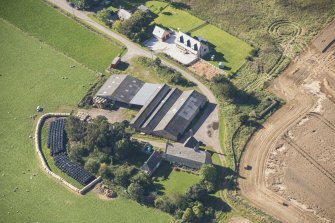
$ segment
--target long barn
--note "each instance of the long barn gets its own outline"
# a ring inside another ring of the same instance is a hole
[[[129,75],[112,75],[101,88],[96,95],[98,97],[104,98],[109,100],[123,103],[131,106],[135,105],[142,108],[130,123],[131,126],[138,131],[176,141],[182,136],[208,101],[206,97],[200,93],[194,90],[183,91],[177,88],[173,88],[167,85],[145,83]]]

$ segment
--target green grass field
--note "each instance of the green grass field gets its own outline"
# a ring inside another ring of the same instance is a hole
[[[157,177],[156,184],[161,187],[160,191],[167,195],[170,195],[177,192],[178,193],[184,194],[189,187],[194,184],[200,181],[200,177],[196,175],[189,173],[178,171],[173,170],[170,164],[166,162],[163,162],[154,175],[154,177]],[[163,177],[167,177],[164,180]]]
[[[0,16],[29,34],[34,36],[58,50],[71,57],[92,69],[100,71],[104,71],[116,55],[122,51],[121,46],[109,40],[101,38],[97,38],[98,35],[88,30],[84,27],[74,23],[72,19],[65,16],[42,1],[40,0],[14,0],[8,1],[4,0],[0,0]]]
[[[164,2],[156,1],[147,1],[146,3],[145,1],[145,6],[147,6],[151,12],[155,13],[156,14],[160,13],[161,11],[161,9],[163,9],[168,6],[168,4]]]
[[[41,105],[45,108],[45,112],[52,112],[61,110],[65,108],[73,108],[85,94],[89,87],[89,83],[95,82],[96,78],[93,71],[89,70],[82,65],[34,38],[29,36],[7,22],[0,20],[0,78],[0,136],[1,146],[0,155],[1,159],[0,166],[0,222],[96,222],[97,217],[102,222],[169,222],[169,216],[157,210],[144,207],[130,200],[121,198],[114,201],[104,201],[100,199],[93,193],[82,196],[75,194],[46,174],[42,169],[39,161],[35,152],[33,140],[28,135],[33,135],[36,123],[29,117],[35,113],[36,105]],[[61,79],[66,75],[68,79]],[[19,188],[14,193],[15,187]],[[75,64],[75,68],[69,67]]]
[[[250,53],[252,49],[250,45],[239,39],[213,25],[209,24],[191,33],[192,36],[200,36],[206,38],[209,42],[209,43],[213,45],[215,52],[215,61],[209,61],[215,65],[218,65],[218,62],[223,61],[229,72],[235,72],[245,63],[245,59]],[[208,54],[212,55],[213,53]]]
[[[204,21],[190,14],[185,11],[177,9],[171,6],[168,6],[162,11],[154,21],[156,24],[171,28],[175,30],[179,30],[183,32],[186,32],[193,28],[198,26],[204,23]],[[149,8],[153,4],[158,4],[155,2],[149,2],[146,4]]]

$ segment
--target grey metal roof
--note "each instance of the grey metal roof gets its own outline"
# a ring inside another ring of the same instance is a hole
[[[150,155],[150,156],[146,162],[145,162],[141,168],[142,169],[149,172],[150,173],[152,173],[154,171],[161,161],[162,159],[162,155],[159,153],[155,151]]]
[[[130,123],[134,128],[138,129],[143,124],[156,108],[161,101],[170,90],[170,87],[166,85],[161,86],[163,87],[157,89],[151,97],[144,105]]]
[[[200,168],[202,164],[210,164],[211,162],[210,154],[206,151],[199,150],[195,150],[190,148],[184,147],[183,145],[179,144],[175,144],[167,143],[166,146],[166,150],[164,156],[163,154],[163,158],[170,162],[176,163],[187,166],[193,168]]]
[[[132,99],[130,102],[130,104],[136,105],[140,105],[143,106],[151,97],[156,91],[162,87],[162,85],[158,84],[145,83],[142,87]]]
[[[143,129],[153,131],[154,129],[163,118],[182,93],[182,91],[176,88],[173,88],[164,98],[160,103],[155,110],[141,127]]]
[[[123,75],[112,75],[104,84],[99,90],[96,95],[96,96],[113,100],[120,101],[118,102],[130,103],[130,102],[141,88],[144,84],[144,82],[133,77],[129,75],[125,75],[121,74]]]
[[[166,114],[153,131],[166,131],[173,135],[177,136],[180,134],[182,134],[192,121],[199,111],[203,105],[207,102],[207,98],[205,96],[194,90],[189,91],[185,91],[178,99],[175,103]]]
[[[193,148],[198,146],[199,145],[199,141],[192,136],[190,137],[185,141],[184,146],[189,148]]]

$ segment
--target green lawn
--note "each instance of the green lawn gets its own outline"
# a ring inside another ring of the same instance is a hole
[[[194,184],[200,181],[200,177],[196,175],[189,173],[178,171],[173,170],[170,164],[166,162],[163,162],[154,175],[154,177],[157,177],[156,184],[159,187],[157,188],[161,187],[160,190],[163,194],[170,195],[177,192],[178,193],[184,194],[189,187]],[[166,179],[162,178],[166,177]]]
[[[203,37],[209,41],[209,43],[213,45],[215,52],[215,57],[216,55],[215,61],[209,61],[215,65],[218,65],[218,62],[224,61],[225,65],[230,72],[234,72],[238,70],[245,62],[245,58],[251,53],[252,47],[243,41],[235,37],[213,25],[209,24],[191,33],[192,36],[199,36]],[[212,55],[213,53],[208,54]]]
[[[109,40],[101,38],[97,38],[97,34],[90,31],[84,27],[75,23],[72,19],[65,16],[45,3],[41,0],[0,0],[0,16],[29,34],[34,36],[60,51],[92,69],[100,71],[104,71],[116,55],[122,51],[121,46]]]
[[[162,11],[154,21],[156,24],[171,28],[175,30],[179,30],[183,32],[186,32],[193,28],[198,26],[204,23],[204,21],[190,14],[185,11],[178,9],[175,8],[171,6],[168,6]],[[149,5],[149,7],[154,3],[150,2],[146,4]]]
[[[13,26],[0,19],[0,135],[1,146],[0,155],[1,159],[0,166],[0,222],[96,222],[96,218],[103,222],[170,222],[170,217],[160,211],[142,206],[130,200],[121,198],[110,202],[101,200],[93,192],[83,196],[75,194],[46,174],[42,169],[34,148],[33,140],[28,135],[33,135],[36,123],[29,117],[35,113],[36,105],[41,105],[45,108],[45,112],[53,112],[65,107],[73,108],[85,94],[89,87],[89,83],[95,82],[96,78],[93,71],[89,70],[82,65],[34,38],[29,36]],[[69,79],[61,79],[66,75]],[[75,68],[69,67],[75,64]],[[43,14],[42,10],[38,15]],[[14,192],[15,187],[19,188]]]
[[[168,4],[164,2],[156,1],[147,1],[146,3],[145,1],[145,6],[147,6],[150,10],[152,12],[156,14],[160,13],[161,11],[161,9],[166,8],[164,7],[168,6]]]

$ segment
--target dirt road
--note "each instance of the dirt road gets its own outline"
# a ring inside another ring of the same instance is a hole
[[[311,91],[310,86],[319,86],[319,83],[325,78],[334,79],[335,75],[330,68],[326,70],[334,60],[331,56],[335,53],[335,49],[322,53],[311,44],[306,51],[296,58],[284,73],[272,83],[270,89],[273,93],[282,98],[287,102],[284,106],[268,119],[261,130],[258,131],[248,144],[241,161],[240,170],[241,179],[238,181],[241,189],[241,194],[257,206],[269,214],[284,222],[327,222],[327,220],[322,219],[317,216],[311,211],[307,211],[300,206],[292,202],[287,203],[287,199],[270,190],[266,185],[266,177],[265,170],[270,151],[273,150],[277,143],[289,128],[295,124],[308,112],[313,111],[317,111],[320,104],[321,98],[320,93]],[[300,184],[299,190],[307,190],[309,185]],[[253,170],[244,170],[245,165],[251,165]],[[335,27],[335,21],[332,25]]]

